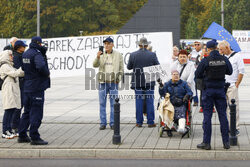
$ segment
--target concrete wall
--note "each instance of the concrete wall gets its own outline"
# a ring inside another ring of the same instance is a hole
[[[130,20],[119,30],[118,34],[123,33],[130,33],[151,32],[173,32],[173,43],[179,45],[180,37],[180,0],[148,0],[148,1]]]

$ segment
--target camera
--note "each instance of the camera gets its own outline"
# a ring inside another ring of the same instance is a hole
[[[99,51],[103,52],[101,53],[103,54],[104,47],[103,46],[99,46]]]

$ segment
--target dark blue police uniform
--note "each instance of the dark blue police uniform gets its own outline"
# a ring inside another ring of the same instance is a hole
[[[196,70],[195,75],[196,78],[200,78],[204,80],[204,84],[205,88],[202,92],[202,99],[204,108],[203,109],[204,118],[203,123],[203,131],[204,131],[202,144],[196,146],[199,148],[206,149],[211,149],[210,143],[211,141],[211,135],[212,129],[211,120],[213,112],[213,106],[214,104],[218,113],[220,124],[220,128],[222,136],[223,143],[226,148],[230,147],[229,142],[229,133],[228,135],[229,129],[228,122],[226,114],[226,110],[227,106],[225,93],[224,89],[225,81],[225,74],[230,75],[232,74],[232,68],[231,64],[226,57],[220,55],[217,50],[211,51],[209,56],[203,59],[202,60]],[[211,41],[207,43],[207,48],[216,47],[217,43],[216,41]]]
[[[19,136],[20,142],[24,141],[25,142],[28,137],[26,133],[29,126],[30,126],[30,132],[31,144],[47,144],[47,142],[43,141],[40,137],[38,130],[40,126],[43,117],[44,97],[44,91],[50,87],[50,79],[49,77],[50,73],[48,67],[47,59],[45,54],[47,49],[39,44],[43,42],[40,37],[33,37],[28,49],[23,55],[23,63],[22,68],[25,73],[24,90],[24,112],[21,118],[19,129]]]

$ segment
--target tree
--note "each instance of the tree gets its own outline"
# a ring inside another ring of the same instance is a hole
[[[185,36],[186,39],[195,39],[200,38],[198,31],[197,24],[197,20],[193,13],[191,13],[189,18],[187,22]]]

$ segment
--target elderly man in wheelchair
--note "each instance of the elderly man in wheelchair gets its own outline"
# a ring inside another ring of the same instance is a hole
[[[176,70],[175,70],[171,72],[172,78],[172,79],[167,82],[163,84],[161,80],[158,80],[159,84],[160,84],[159,89],[159,93],[161,97],[165,97],[165,100],[170,94],[170,105],[172,105],[174,109],[173,121],[173,125],[179,124],[178,125],[177,131],[181,134],[185,134],[187,132],[186,125],[186,118],[187,104],[193,94],[190,88],[186,82],[180,79],[180,75],[178,71]],[[167,127],[167,134],[170,138],[172,135],[171,128]]]

